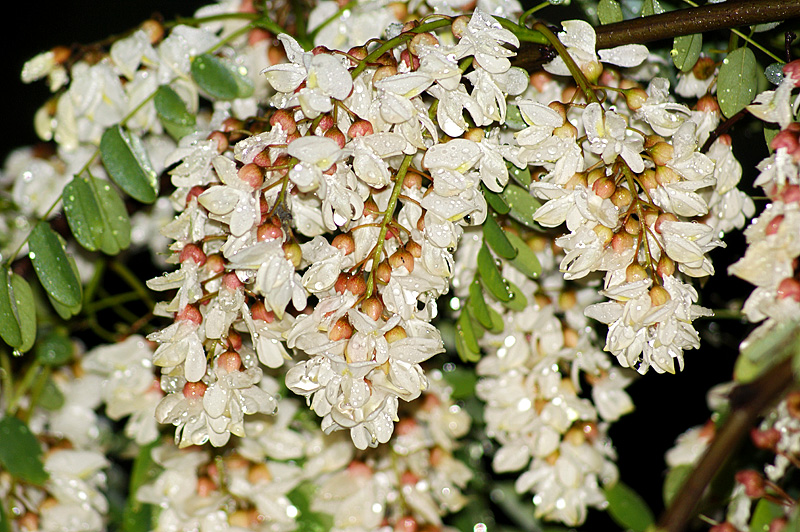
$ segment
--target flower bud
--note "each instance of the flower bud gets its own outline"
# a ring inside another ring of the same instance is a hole
[[[325,132],[323,136],[331,139],[336,142],[340,149],[343,149],[345,145],[347,140],[345,136],[338,127],[332,127]]]
[[[661,233],[661,227],[664,222],[671,222],[678,221],[677,217],[671,213],[663,213],[658,215],[654,223],[649,223],[657,233]]]
[[[353,329],[346,318],[341,318],[335,322],[328,333],[328,336],[331,341],[338,341],[351,338],[353,333]]]
[[[409,240],[405,245],[405,250],[409,252],[414,258],[420,258],[422,255],[422,248],[420,244],[413,240]]]
[[[655,172],[655,176],[656,182],[660,185],[664,186],[678,182],[682,179],[680,177],[676,172],[670,168],[666,166],[657,166]]]
[[[613,196],[613,195],[616,190],[616,186],[614,180],[606,177],[604,177],[594,182],[592,189],[595,194],[603,199],[607,199]]]
[[[631,263],[626,269],[626,281],[630,283],[637,282],[648,278],[647,270],[641,265],[637,263]]]
[[[784,74],[785,78],[789,78],[793,83],[795,87],[800,86],[800,60],[794,60],[784,65],[782,70]]]
[[[302,260],[302,251],[300,247],[296,242],[292,241],[287,241],[282,246],[284,253],[285,258],[290,261],[295,269],[299,268],[300,264]]]
[[[429,32],[424,32],[414,35],[408,44],[408,49],[410,53],[416,56],[419,55],[421,46],[436,46],[439,42],[435,35]]]
[[[285,109],[277,109],[271,116],[269,121],[270,125],[274,127],[278,125],[280,126],[282,130],[288,134],[294,134],[297,130],[297,125],[293,113]]]
[[[668,277],[674,275],[675,269],[675,264],[673,260],[669,258],[665,253],[660,258],[657,265],[656,271],[658,275],[662,278]]]
[[[217,153],[222,154],[228,149],[229,143],[228,136],[224,133],[220,131],[213,131],[207,136],[207,140],[210,140],[214,142]]]
[[[184,385],[183,390],[183,396],[188,399],[198,399],[203,397],[207,389],[207,385],[201,381],[197,382],[188,382]]]
[[[461,15],[453,20],[451,24],[451,31],[454,37],[460,40],[466,31],[470,19],[471,18],[465,15]]]
[[[800,391],[793,391],[788,393],[785,399],[787,410],[790,416],[796,420],[800,420]]]
[[[196,325],[202,324],[203,320],[202,315],[196,306],[190,304],[185,306],[181,311],[177,313],[175,317],[175,321],[187,321]]]
[[[355,251],[355,244],[354,239],[350,233],[340,233],[334,237],[331,243],[333,247],[342,251],[345,256]]]
[[[262,241],[274,239],[283,237],[283,231],[280,225],[280,221],[277,225],[272,221],[268,221],[258,227],[257,232],[257,240]]]
[[[373,127],[370,121],[364,120],[357,120],[350,126],[347,133],[348,137],[353,138],[369,135],[373,135]]]
[[[764,450],[774,450],[781,438],[781,434],[779,430],[773,427],[764,430],[756,429],[751,429],[750,434],[751,440],[756,448]]]
[[[199,266],[205,265],[207,259],[206,255],[199,246],[193,243],[189,243],[184,246],[179,255],[180,264],[190,260],[194,262]]]
[[[229,373],[240,370],[242,366],[241,356],[236,351],[230,350],[223,353],[217,357],[217,368],[227,373]]]
[[[655,170],[647,168],[639,176],[639,180],[641,185],[648,191],[657,188],[658,183],[655,177]]]
[[[414,257],[407,251],[398,249],[390,256],[388,260],[389,264],[393,269],[399,268],[404,265],[409,273],[413,272],[414,268]]]
[[[633,237],[629,234],[625,232],[618,232],[613,236],[611,243],[612,248],[616,253],[620,254],[626,252],[634,246],[634,241]]]
[[[779,230],[782,223],[784,219],[784,215],[777,215],[769,221],[765,230],[765,235],[772,235],[777,234]]]
[[[625,209],[632,203],[633,199],[633,195],[629,189],[622,187],[617,187],[614,193],[610,198],[613,204],[617,207],[621,209]]]
[[[238,177],[245,183],[255,190],[260,188],[264,180],[263,170],[259,166],[254,163],[247,163],[240,168],[237,172]]]
[[[249,483],[256,484],[263,482],[270,482],[273,480],[273,476],[267,464],[263,463],[256,463],[249,467],[247,478]]]
[[[382,316],[384,306],[380,299],[375,296],[365,299],[361,304],[361,311],[375,321],[378,321]]]
[[[758,499],[762,497],[766,494],[764,478],[759,472],[750,469],[748,470],[738,471],[735,475],[736,482],[743,485],[745,489],[745,493],[749,498]]]
[[[706,113],[718,113],[720,110],[719,105],[715,96],[711,95],[703,95],[698,101],[695,105],[693,109]]]
[[[669,293],[664,287],[660,286],[654,286],[649,292],[650,299],[653,306],[660,306],[666,303],[672,299]]]
[[[673,159],[674,153],[674,148],[672,144],[663,141],[657,143],[647,150],[656,165],[661,166],[665,165]]]
[[[648,98],[648,95],[646,91],[638,87],[630,89],[624,91],[624,94],[628,108],[633,111],[640,109],[644,104]]]
[[[223,257],[219,254],[213,254],[208,256],[205,266],[206,270],[213,273],[220,273],[224,271],[225,267],[225,261]]]
[[[709,57],[700,57],[691,70],[693,74],[698,80],[705,80],[714,75],[716,68],[716,63]]]
[[[355,296],[359,296],[363,295],[366,291],[366,282],[362,274],[358,273],[349,278],[346,283],[346,290],[350,292]]]
[[[597,235],[601,243],[604,247],[608,245],[612,240],[614,236],[613,230],[600,224],[598,224],[593,228],[593,232]]]
[[[392,343],[396,341],[401,340],[407,337],[407,333],[403,327],[399,325],[397,325],[385,333],[384,337],[388,343]]]
[[[378,265],[376,269],[375,276],[379,283],[383,284],[387,284],[391,279],[391,273],[392,267],[385,261],[381,261]]]

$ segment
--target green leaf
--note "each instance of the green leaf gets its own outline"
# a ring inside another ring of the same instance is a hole
[[[191,66],[191,73],[194,80],[205,93],[217,100],[230,100],[252,96],[254,88],[243,67],[238,66],[210,54],[203,54],[193,58]]]
[[[110,255],[115,255],[130,245],[131,231],[130,219],[123,201],[107,181],[91,177],[85,178],[75,177],[64,189],[62,196],[65,212],[70,228],[77,241],[86,249],[90,251],[99,250]]]
[[[512,183],[508,183],[501,195],[510,209],[509,215],[514,219],[527,226],[534,229],[541,229],[533,220],[534,213],[542,204],[530,194],[528,190]]]
[[[652,512],[643,499],[633,490],[622,482],[618,482],[610,487],[605,487],[604,490],[609,505],[607,510],[611,518],[619,525],[634,532],[645,532],[649,526],[654,525],[654,517]]]
[[[135,497],[131,496],[127,501],[123,514],[122,527],[122,532],[146,532],[152,529],[153,505],[139,502]],[[151,454],[158,441],[158,439],[151,443],[141,447],[134,461],[131,473],[128,492],[134,495],[139,487],[154,478],[157,468]]]
[[[489,213],[483,225],[483,233],[484,241],[488,243],[491,248],[499,256],[505,259],[513,259],[518,253],[507,237],[506,232],[501,228],[493,215]]]
[[[515,284],[507,280],[506,283],[509,288],[511,296],[508,302],[504,302],[504,305],[513,311],[520,312],[526,309],[528,305],[528,301],[526,296],[522,292]]]
[[[13,416],[5,416],[0,421],[0,464],[13,476],[23,481],[38,485],[42,484],[50,477],[43,467],[42,450],[38,440],[25,423]]]
[[[292,490],[286,495],[298,511],[298,513],[295,519],[298,525],[297,529],[306,532],[326,532],[334,528],[333,516],[323,512],[316,512],[312,510],[311,505],[312,501],[316,499],[316,486],[311,482],[303,482]]]
[[[499,334],[503,332],[505,325],[502,317],[500,313],[495,310],[492,307],[488,307],[489,312],[492,322],[492,326],[487,330],[493,334]]]
[[[469,285],[469,298],[467,304],[469,306],[471,314],[473,315],[480,325],[487,329],[491,328],[493,324],[491,316],[487,305],[484,299],[484,295],[479,281],[476,279]]]
[[[508,302],[511,298],[511,293],[507,284],[503,278],[494,259],[485,243],[484,243],[479,251],[477,259],[478,269],[482,283],[490,293],[501,302]]]
[[[518,131],[523,129],[527,127],[527,124],[525,123],[517,104],[509,103],[507,107],[506,119],[504,125],[510,129]]]
[[[764,335],[754,342],[750,342],[741,351],[735,363],[734,370],[734,381],[741,383],[750,382],[790,354],[794,354],[793,364],[796,368],[800,362],[800,324],[795,320],[775,325]]]
[[[443,373],[444,380],[448,383],[451,389],[450,397],[454,400],[459,400],[471,398],[475,396],[475,387],[478,378],[474,370],[457,366],[451,370],[445,370]]]
[[[644,0],[642,5],[642,9],[641,16],[649,16],[666,12],[658,0]]]
[[[474,322],[469,311],[469,307],[464,307],[456,322],[458,336],[459,334],[465,343],[465,345],[472,353],[480,353],[480,347],[477,342],[477,338],[475,332]]]
[[[53,380],[51,376],[48,376],[45,382],[38,400],[37,405],[47,410],[54,411],[58,410],[63,407],[65,401],[65,397]]]
[[[5,503],[4,501],[0,500],[0,532],[11,532],[10,524],[10,520],[6,518]]]
[[[100,144],[100,152],[103,163],[111,178],[126,194],[143,203],[152,203],[157,199],[159,187],[157,173],[155,172],[139,137],[126,130],[120,125],[115,125],[106,130],[102,136]]]
[[[3,268],[0,272],[0,337],[11,347],[24,352],[32,348],[36,335],[36,318],[34,300],[32,290],[23,277]]]
[[[80,280],[75,274],[69,260],[61,237],[45,222],[39,222],[34,228],[29,238],[29,255],[37,275],[42,285],[51,297],[64,305],[71,307],[81,304],[82,288]]]
[[[489,190],[484,186],[486,185],[481,184],[481,188],[488,205],[496,212],[501,215],[507,214],[510,210],[508,206],[500,195]]]
[[[72,359],[74,352],[74,347],[69,337],[56,331],[52,331],[46,335],[38,342],[35,352],[37,361],[48,366],[58,366],[66,364]]]
[[[752,514],[749,528],[750,532],[769,532],[770,524],[775,518],[784,516],[784,512],[782,507],[775,503],[762,498],[758,502]],[[788,528],[785,530],[792,530]]]
[[[528,167],[523,168],[519,168],[514,165],[510,163],[507,163],[507,167],[509,171],[509,174],[516,182],[525,187],[529,187],[532,182],[532,178]]]
[[[755,56],[751,49],[744,47],[731,51],[720,66],[717,84],[717,93],[719,106],[724,116],[729,118],[743,109],[752,101],[756,94],[758,81],[758,67]]]
[[[168,85],[161,85],[156,92],[154,99],[154,103],[158,117],[162,124],[170,135],[177,140],[193,131],[196,121],[196,117],[188,109],[186,104],[176,91]]]
[[[515,234],[509,232],[505,233],[508,239],[517,251],[517,255],[508,262],[516,269],[530,278],[534,279],[538,278],[541,273],[542,268],[539,260],[535,253],[525,242],[522,238]]]
[[[674,497],[694,470],[693,466],[689,464],[682,464],[670,469],[666,476],[662,489],[662,494],[665,507],[668,507],[671,503]]]
[[[695,34],[676,37],[673,42],[673,47],[670,52],[673,62],[677,68],[683,72],[688,72],[693,68],[700,56],[702,49],[702,34]]]
[[[599,20],[601,24],[607,24],[619,22],[623,20],[622,8],[616,0],[600,0],[600,1],[597,7],[597,12]]]

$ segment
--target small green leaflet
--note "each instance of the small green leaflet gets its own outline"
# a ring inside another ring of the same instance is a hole
[[[538,278],[541,272],[542,268],[538,258],[534,252],[525,242],[522,238],[513,233],[507,232],[506,236],[512,245],[517,250],[517,255],[512,259],[508,261],[513,267],[530,278],[534,279]]]
[[[729,118],[743,109],[752,101],[756,94],[758,81],[758,67],[755,56],[752,50],[744,46],[729,53],[720,67],[717,83],[717,95],[720,108],[725,117]]]
[[[658,0],[644,0],[642,5],[642,9],[641,16],[649,16],[664,13],[665,11]]]
[[[509,301],[503,303],[505,306],[515,312],[523,312],[528,305],[528,299],[515,284],[505,279],[505,282],[509,289],[510,295]]]
[[[502,302],[506,302],[510,301],[512,294],[497,265],[486,244],[484,243],[479,251],[477,259],[479,275],[484,286],[495,298]]]
[[[505,259],[512,259],[517,256],[518,252],[508,239],[506,233],[499,225],[494,216],[490,213],[487,217],[483,225],[483,236],[485,241],[497,255]]]
[[[673,47],[670,52],[673,62],[677,68],[683,72],[688,72],[693,68],[700,56],[702,49],[702,34],[695,34],[676,37],[673,42]]]
[[[157,90],[154,99],[154,103],[158,117],[164,127],[173,138],[179,139],[191,132],[196,122],[196,117],[188,109],[186,104],[176,91],[168,85],[161,85]]]
[[[474,327],[468,310],[469,306],[462,307],[461,313],[456,321],[456,332],[455,341],[457,353],[463,362],[477,362],[480,358],[480,349],[478,345]]]
[[[36,316],[32,290],[24,278],[6,269],[1,269],[0,274],[0,336],[9,346],[22,352],[28,351],[32,347],[36,337]]]
[[[751,516],[750,527],[750,532],[769,532],[771,522],[776,518],[785,516],[783,508],[779,505],[766,499],[761,498],[757,503]],[[787,531],[792,529],[786,528]]]
[[[66,185],[62,194],[62,201],[69,226],[77,241],[86,249],[90,251],[99,250],[109,255],[115,255],[130,246],[131,230],[130,219],[123,201],[108,182],[92,177],[84,178],[76,177]]]
[[[48,375],[38,399],[37,405],[45,409],[52,411],[58,410],[63,407],[65,401],[65,397],[53,380],[51,376]]]
[[[610,487],[604,487],[604,493],[609,504],[608,512],[612,519],[621,526],[634,532],[645,532],[648,528],[654,524],[654,517],[652,512],[643,499],[633,490],[622,482],[618,482]]]
[[[735,363],[734,370],[734,381],[741,383],[750,382],[787,356],[794,353],[793,365],[797,365],[800,361],[800,323],[794,320],[788,322],[784,322],[773,327],[770,331],[755,342],[748,344],[740,353]]]
[[[472,314],[481,326],[489,330],[493,325],[492,318],[489,312],[489,308],[486,304],[480,282],[476,279],[469,285],[469,297],[467,304]]]
[[[501,195],[501,196],[510,209],[509,215],[514,219],[532,229],[541,229],[533,220],[534,213],[542,205],[538,200],[531,195],[529,191],[524,188],[513,183],[508,183]]]
[[[74,352],[74,347],[69,337],[62,333],[56,331],[52,331],[44,336],[37,344],[35,350],[36,360],[44,365],[51,366],[58,366],[66,364],[72,359]]]
[[[126,193],[133,198],[143,203],[152,203],[157,199],[159,190],[158,177],[151,164],[139,137],[135,135],[120,125],[115,125],[106,130],[102,136],[100,144],[100,150],[102,161],[112,180]]]
[[[13,476],[23,481],[38,485],[42,484],[50,477],[43,467],[42,451],[38,440],[25,423],[13,416],[6,416],[0,419],[0,439],[3,443],[0,447],[0,462],[5,470]]]
[[[153,505],[140,502],[134,497],[129,497],[123,513],[122,526],[122,532],[146,532],[152,529],[152,515]],[[142,446],[134,460],[129,483],[129,493],[136,493],[140,486],[151,480],[155,475],[157,467],[151,453],[158,442],[157,440],[149,444]]]
[[[497,213],[501,215],[506,214],[511,210],[500,195],[496,193],[491,191],[482,184],[481,185],[481,189],[484,196],[486,200],[488,205]]]
[[[54,232],[46,222],[42,221],[35,226],[29,238],[29,255],[37,275],[42,285],[50,296],[60,303],[68,307],[73,307],[80,305],[82,296],[82,285],[74,270],[65,250],[63,241],[59,235]]]
[[[600,0],[600,1],[597,7],[597,12],[599,20],[601,24],[607,24],[619,22],[623,20],[623,15],[621,5],[615,0]]]
[[[200,88],[213,99],[222,100],[230,100],[252,96],[254,88],[253,84],[247,76],[244,67],[238,66],[210,54],[203,54],[193,58],[191,66],[191,75]]]
[[[532,182],[532,178],[528,167],[523,168],[519,168],[514,165],[510,163],[507,163],[507,167],[509,171],[509,174],[516,182],[525,187],[529,187]]]
[[[665,507],[669,506],[677,493],[694,470],[693,466],[689,464],[681,464],[669,470],[664,481],[662,492],[663,499]]]

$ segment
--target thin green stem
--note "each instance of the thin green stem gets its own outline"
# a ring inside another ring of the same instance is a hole
[[[20,400],[28,391],[41,369],[42,365],[38,360],[34,358],[23,377],[19,382],[7,406],[7,411],[9,415],[14,415],[17,410],[17,406]]]
[[[367,286],[364,299],[371,297],[374,287],[374,274],[380,261],[387,233],[393,219],[396,206],[399,198],[403,189],[403,184],[413,158],[413,155],[406,155],[401,164],[396,175],[392,192],[381,222],[380,230],[375,247],[371,254],[372,263],[371,266],[371,273],[368,277],[367,282]]]
[[[2,383],[3,403],[5,404],[8,414],[8,408],[10,404],[13,391],[13,385],[11,360],[7,351],[3,349],[0,353],[0,378]]]
[[[336,20],[346,11],[350,10],[358,4],[358,0],[350,0],[350,1],[316,27],[308,34],[308,38],[313,42],[316,37],[320,31]]]
[[[142,300],[148,307],[151,310],[156,306],[148,288],[142,283],[138,276],[122,263],[118,261],[111,261],[109,264],[110,268],[131,288],[137,293]]]
[[[588,103],[600,103],[591,85],[559,39],[544,24],[538,22],[532,27],[546,37],[550,44],[555,50],[565,63],[576,83],[584,94]]]
[[[451,24],[450,16],[433,21],[424,23],[385,42],[366,56],[350,73],[354,80],[369,64],[373,63],[386,52],[394,48],[411,40],[417,34],[434,30]]]
[[[519,17],[518,22],[519,26],[525,27],[527,19],[533,14],[545,8],[554,5],[549,1],[545,1],[531,8],[526,11]]]

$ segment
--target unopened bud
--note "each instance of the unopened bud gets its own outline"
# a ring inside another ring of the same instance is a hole
[[[665,165],[673,159],[674,153],[674,148],[672,144],[665,142],[658,142],[648,150],[648,152],[656,165],[661,166]]]
[[[429,32],[423,32],[415,35],[408,44],[408,49],[410,53],[416,56],[420,54],[421,48],[423,46],[436,46],[439,42],[435,35]]]
[[[350,233],[342,233],[335,236],[330,244],[335,248],[341,250],[345,255],[349,255],[350,253],[354,252],[355,248],[355,244],[354,239]]]
[[[200,247],[192,242],[184,246],[179,255],[179,259],[180,263],[191,261],[195,262],[197,265],[201,266],[205,264],[207,259],[206,255]]]
[[[633,199],[633,195],[629,189],[622,187],[617,187],[614,193],[610,198],[613,204],[617,207],[621,209],[625,209],[632,203]]]
[[[213,131],[207,136],[207,140],[210,140],[214,142],[217,153],[222,154],[228,149],[229,143],[228,136],[224,133],[220,131]]]
[[[338,341],[351,338],[354,330],[346,318],[341,318],[335,322],[328,333],[328,336],[331,341]]]
[[[217,368],[227,373],[229,373],[240,370],[242,366],[241,356],[235,351],[230,350],[219,355],[216,362],[217,364]]]
[[[284,253],[285,258],[290,261],[295,269],[299,268],[300,264],[302,260],[302,250],[297,242],[291,241],[287,241],[282,246]]]
[[[358,120],[349,127],[347,134],[349,138],[354,138],[368,135],[372,135],[374,130],[372,125],[370,121],[364,120]]]
[[[397,325],[385,333],[384,337],[390,344],[396,341],[406,338],[407,334],[405,330],[401,325]]]
[[[629,109],[634,111],[640,109],[644,104],[648,98],[648,95],[646,91],[640,88],[632,88],[634,89],[629,89],[624,92],[625,97],[627,105]]]
[[[278,109],[272,115],[269,121],[270,125],[274,127],[278,125],[280,126],[282,130],[288,134],[292,134],[297,131],[296,122],[292,113],[284,109]]]
[[[348,278],[346,285],[346,290],[350,292],[355,296],[359,296],[363,295],[366,291],[366,282],[362,274],[358,273]]]
[[[647,271],[643,266],[637,263],[631,263],[626,269],[626,281],[630,283],[636,282],[644,280],[648,278]]]
[[[384,284],[388,284],[391,279],[391,273],[392,267],[385,261],[378,263],[375,274],[377,279],[379,283]]]
[[[709,57],[700,57],[691,70],[693,74],[698,80],[705,80],[715,74],[716,66],[714,60]]]
[[[414,269],[414,257],[407,251],[398,249],[389,257],[388,261],[390,266],[394,269],[404,266],[410,274]]]
[[[672,299],[669,293],[664,287],[660,286],[656,286],[651,288],[649,292],[650,299],[653,306],[660,306],[666,303]]]
[[[676,269],[674,261],[665,254],[660,257],[658,262],[656,272],[662,279],[674,275],[675,269]]]
[[[754,499],[760,499],[766,494],[764,478],[760,473],[751,469],[739,471],[735,474],[736,483],[743,484],[747,497]]]
[[[254,190],[259,189],[263,183],[264,179],[263,171],[259,166],[254,163],[249,163],[244,165],[238,170],[237,174],[240,179]]]
[[[377,297],[373,296],[364,300],[361,304],[361,311],[375,321],[378,321],[381,317],[383,312],[384,306],[381,301]]]
[[[470,17],[462,15],[453,20],[451,27],[451,32],[457,39],[461,39],[466,32]]]
[[[188,399],[198,399],[203,397],[207,389],[207,385],[201,381],[196,382],[188,382],[184,385],[183,390],[183,396]]]
[[[333,127],[324,132],[324,137],[332,139],[336,142],[340,149],[343,149],[346,143],[346,138],[344,134],[338,127]]]
[[[592,189],[595,194],[603,199],[607,199],[613,196],[613,195],[616,190],[616,186],[614,180],[606,177],[604,177],[594,182]]]

